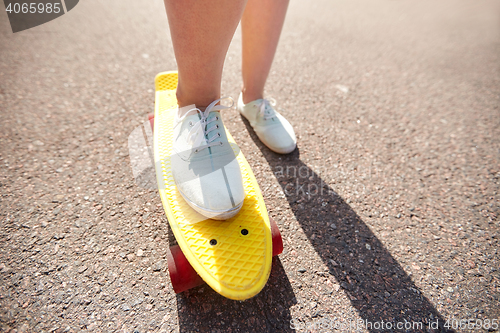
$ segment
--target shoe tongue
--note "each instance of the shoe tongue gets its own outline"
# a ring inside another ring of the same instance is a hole
[[[192,127],[189,127],[189,133],[187,139],[193,147],[203,146],[207,144],[221,141],[222,137],[219,137],[218,133],[222,133],[223,128],[222,123],[220,119],[220,113],[217,111],[211,111],[206,119],[206,124],[202,126],[200,120],[200,115],[199,113],[187,116],[184,120],[185,122],[192,123]],[[207,130],[211,129],[207,134],[205,134]],[[219,120],[214,120],[217,116]],[[213,128],[217,126],[219,124],[219,128]]]
[[[218,136],[211,142],[217,142],[221,140],[218,133],[221,133],[222,127],[222,125],[220,119],[220,112],[218,111],[214,111],[210,112],[207,118],[207,122],[211,122],[206,127],[207,130],[215,126],[219,125],[219,128],[213,130],[208,133],[208,138],[209,140],[213,138],[214,136]],[[219,120],[214,120],[217,116]]]
[[[264,100],[260,100],[262,101],[260,107],[263,108],[264,108],[263,113],[263,115],[272,116],[275,114],[275,110],[274,109],[269,102],[270,101]]]

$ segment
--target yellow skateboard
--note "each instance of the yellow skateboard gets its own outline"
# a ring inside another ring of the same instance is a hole
[[[254,175],[241,151],[234,148],[241,170],[246,196],[240,212],[233,218],[223,221],[217,221],[203,217],[187,204],[177,189],[171,171],[171,164],[170,160],[172,153],[174,115],[177,107],[176,92],[178,72],[164,72],[158,74],[155,79],[156,96],[154,118],[150,116],[151,125],[153,125],[155,166],[160,196],[169,223],[178,245],[170,247],[167,258],[171,281],[176,294],[205,282],[217,292],[228,298],[236,300],[245,300],[258,294],[266,284],[271,270],[272,256],[280,254],[284,248],[277,225],[268,215],[262,195]],[[225,128],[231,146],[237,147],[232,136]]]

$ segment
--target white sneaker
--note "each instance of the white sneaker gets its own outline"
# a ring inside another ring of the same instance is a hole
[[[267,147],[275,152],[282,154],[286,154],[292,152],[296,147],[296,137],[292,126],[281,114],[274,110],[274,103],[272,104],[266,99],[259,99],[246,104],[243,103],[242,94],[240,94],[237,107],[238,111],[247,119],[259,138]]]
[[[221,220],[229,219],[238,213],[242,206],[245,195],[240,168],[234,152],[228,141],[219,111],[230,107],[216,105],[221,99],[212,102],[203,112],[197,108],[182,108],[178,110],[174,124],[174,128],[172,166],[172,173],[179,191],[189,205],[205,217]]]

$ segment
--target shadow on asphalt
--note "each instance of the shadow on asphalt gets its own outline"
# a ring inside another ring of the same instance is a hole
[[[279,183],[296,218],[314,248],[346,294],[362,319],[369,322],[422,322],[425,332],[429,321],[438,321],[440,327],[432,332],[454,332],[443,328],[444,320],[429,300],[424,296],[399,264],[351,207],[309,167],[300,158],[299,148],[287,155],[278,155],[267,148],[260,141],[246,119],[242,118],[250,135],[266,159]],[[309,195],[297,189],[317,189]],[[285,170],[293,170],[302,171],[295,174]],[[368,331],[380,332],[380,330],[373,329]]]
[[[270,277],[264,289],[256,296],[243,302],[230,300],[216,293],[209,286],[205,285],[177,294],[178,317],[180,332],[276,332],[294,332],[290,327],[291,314],[290,307],[297,303],[290,283],[278,256],[274,257]]]

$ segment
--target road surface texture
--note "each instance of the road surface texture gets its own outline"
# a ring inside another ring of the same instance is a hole
[[[406,332],[454,330],[466,331],[487,332],[484,328],[468,329],[462,320],[489,323],[500,320],[499,188],[500,169],[500,2],[493,0],[344,0],[292,1],[267,89],[297,131],[299,149],[287,156],[276,155],[261,144],[234,108],[224,113],[224,119],[257,176],[270,213],[279,224],[286,250],[274,262],[270,280],[259,295],[242,303],[225,299],[205,285],[176,296],[171,287],[165,257],[171,234],[157,191],[137,186],[129,163],[128,136],[154,109],[154,76],[159,72],[176,68],[163,1],[85,0],[59,19],[13,35],[6,14],[0,12],[0,222],[0,330],[7,332],[197,332],[231,332],[348,331],[347,324],[361,332],[391,331],[386,324],[407,323]],[[240,86],[241,36],[238,30],[228,53],[223,78],[223,94],[237,98]]]

